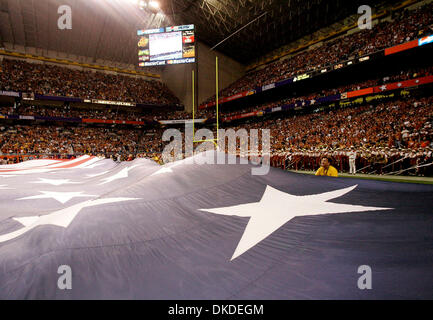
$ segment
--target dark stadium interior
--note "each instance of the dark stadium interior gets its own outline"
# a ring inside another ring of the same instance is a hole
[[[142,310],[137,315],[159,319],[208,319],[212,310],[215,319],[235,319],[239,315],[271,314],[269,305],[239,311],[243,300],[326,300],[433,299],[433,260],[433,0],[164,0],[0,0],[0,300],[163,299],[165,303],[155,317]],[[240,300],[233,314],[225,314],[223,303],[183,309],[194,298],[199,306],[207,300],[222,301]],[[270,320],[290,316],[288,307]]]
[[[60,4],[69,5],[76,11],[77,27],[69,31],[66,39],[54,26],[49,26],[47,17],[55,16],[57,1],[0,0],[0,7],[2,30],[0,41],[11,42],[27,46],[33,46],[47,50],[53,50],[126,63],[134,64],[136,59],[134,34],[138,27],[148,29],[165,25],[179,25],[192,23],[196,25],[197,35],[201,40],[212,47],[248,23],[266,12],[267,14],[232,37],[218,49],[225,54],[243,63],[248,63],[273,50],[343,19],[349,15],[355,13],[360,5],[367,4],[376,7],[399,2],[395,0],[365,2],[336,0],[329,1],[317,0],[265,0],[214,0],[210,1],[196,0],[169,0],[159,1],[164,17],[154,16],[151,11],[136,11],[130,2],[126,1],[122,4],[112,3],[106,7],[103,2],[94,0],[87,1],[73,0],[64,1]],[[89,33],[84,39],[81,35]],[[113,19],[107,19],[108,16],[113,16]]]

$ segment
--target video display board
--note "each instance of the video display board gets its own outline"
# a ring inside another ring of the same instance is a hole
[[[182,25],[163,28],[137,31],[138,39],[138,52],[139,66],[142,67],[164,65],[190,63],[196,62],[195,51],[195,42],[194,25]]]

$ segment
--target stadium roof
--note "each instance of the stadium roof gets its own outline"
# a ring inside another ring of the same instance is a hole
[[[248,24],[249,25],[218,46],[218,50],[242,63],[248,63],[270,51],[299,38],[338,21],[352,14],[356,14],[361,1],[327,0],[172,0],[162,9],[170,15],[169,8],[172,3],[179,9],[172,14],[176,23],[183,24],[192,21],[196,24],[198,37],[212,47],[222,41]]]
[[[44,50],[52,50],[89,57],[137,65],[136,30],[173,25],[196,24],[197,38],[212,47],[255,19],[255,21],[221,44],[217,49],[240,62],[246,64],[272,50],[342,19],[352,14],[356,14],[361,1],[327,0],[159,0],[160,6],[159,12],[148,10],[139,10],[139,0],[0,0],[0,46],[5,42],[42,49],[42,56]],[[58,30],[57,21],[60,16],[57,12],[59,5],[70,5],[72,9],[72,30]]]

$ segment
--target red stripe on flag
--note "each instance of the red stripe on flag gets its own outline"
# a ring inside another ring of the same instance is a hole
[[[77,166],[95,158],[96,157],[92,156],[91,157],[80,160],[72,163],[67,163],[72,161],[74,160],[61,160],[60,163],[55,163],[47,165],[41,166],[35,166],[27,168],[19,169],[10,169],[4,170],[0,169],[0,173],[7,172],[14,172],[31,170],[38,169],[52,169],[67,168],[71,168]],[[61,164],[61,162],[66,162],[66,164],[58,166],[55,166]]]

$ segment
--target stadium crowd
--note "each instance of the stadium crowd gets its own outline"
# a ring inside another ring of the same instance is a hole
[[[106,74],[101,72],[96,72],[72,69],[55,65],[30,63],[25,61],[17,60],[4,59],[1,65],[0,80],[0,90],[31,93],[43,95],[71,97],[86,99],[96,99],[162,105],[175,105],[180,103],[179,99],[170,91],[166,85],[161,82],[154,80],[150,81],[142,78],[123,75]]]
[[[337,168],[341,171],[349,172],[348,156],[350,152],[357,152],[358,169],[365,173],[376,173],[380,174],[405,170],[414,167],[409,173],[424,174],[428,172],[433,175],[433,169],[431,165],[433,160],[433,97],[417,99],[406,99],[358,107],[341,109],[324,113],[315,113],[274,121],[270,121],[262,126],[272,128],[273,132],[272,154],[274,155],[273,162],[275,166],[300,170],[312,170],[317,167],[322,156],[328,156],[333,157]],[[418,164],[426,167],[415,168]],[[404,160],[394,162],[404,157]]]
[[[371,30],[367,29],[326,42],[321,46],[311,50],[303,51],[287,59],[275,62],[268,65],[262,69],[250,72],[224,89],[220,91],[219,96],[220,98],[232,96],[239,93],[286,79],[308,72],[322,69],[351,58],[355,58],[422,37],[433,33],[433,2],[411,11],[404,10],[392,21],[384,21],[376,25]],[[215,95],[204,102],[206,103],[215,101]]]
[[[272,165],[286,169],[309,170],[317,167],[322,156],[332,156],[339,171],[348,171],[348,152],[357,152],[357,168],[366,173],[375,172],[380,174],[405,170],[414,174],[431,174],[433,155],[433,97],[426,98],[410,98],[377,103],[376,105],[367,105],[339,108],[300,115],[294,115],[284,118],[252,122],[230,128],[237,129],[271,129],[271,143]],[[10,154],[61,154],[65,157],[84,154],[102,155],[116,157],[122,154],[122,160],[130,160],[136,157],[145,157],[160,160],[165,144],[162,140],[163,128],[140,130],[127,129],[78,127],[17,126],[11,127],[0,127],[0,159]],[[412,167],[425,164],[428,166],[406,170]],[[399,158],[405,158],[394,164]],[[9,162],[16,161],[12,157]]]
[[[225,122],[226,128],[241,129],[271,129],[271,165],[285,169],[312,170],[318,169],[321,157],[326,156],[331,158],[334,166],[341,172],[349,172],[349,156],[355,155],[358,172],[383,174],[400,173],[433,176],[433,96],[421,98],[408,97],[390,101],[376,101],[372,104],[352,105],[348,102],[343,106],[314,111],[307,114],[291,113],[280,113],[281,118],[264,119],[252,118],[237,127]],[[71,158],[86,154],[128,161],[138,157],[151,158],[161,163],[161,154],[166,144],[162,140],[163,127],[158,125],[132,129],[112,127],[73,126],[67,123],[52,125],[0,124],[0,164],[12,163],[39,157]],[[59,66],[4,59],[1,66],[0,79],[0,90],[8,91],[31,92],[36,94],[133,102],[160,105],[178,105],[179,101],[163,83],[139,78],[95,72],[74,70]],[[261,70],[250,73],[220,92],[222,98],[244,91],[285,79],[308,71],[317,70],[350,58],[367,54],[433,33],[433,3],[411,11],[404,11],[392,21],[381,22],[371,30],[365,30],[330,41],[317,48],[302,52],[286,60],[274,63]],[[77,107],[73,105],[57,106],[43,106],[25,103],[0,108],[0,115],[37,116],[115,120],[149,121],[190,119],[192,115],[185,112],[150,111],[120,107]],[[281,100],[234,110],[222,107],[220,111],[224,117],[281,106],[299,101],[311,100],[335,94],[433,74],[433,67],[399,71],[380,78],[349,84],[336,88],[328,88],[303,96],[287,96]],[[211,118],[215,116],[215,108],[197,111],[196,118]]]
[[[95,108],[93,105],[88,108],[79,107],[75,108],[68,105],[62,106],[44,106],[29,104],[24,104],[17,106],[0,107],[0,115],[44,116],[54,117],[113,120],[148,121],[192,119],[191,113],[181,111],[153,110],[149,111],[144,109],[119,107],[101,107]],[[228,117],[254,111],[260,111],[268,108],[272,108],[300,101],[306,101],[348,91],[358,90],[369,87],[376,86],[393,82],[406,80],[433,74],[433,65],[432,67],[412,69],[394,73],[382,78],[346,85],[336,88],[330,89],[326,89],[301,97],[296,96],[288,97],[278,101],[274,101],[235,110],[225,109],[223,105],[220,109],[221,116]],[[196,118],[211,118],[215,117],[215,108],[197,110]]]
[[[66,106],[44,106],[28,104],[23,104],[14,106],[0,107],[0,115],[43,116],[53,117],[80,118],[114,120],[149,121],[191,119],[192,115],[188,112],[160,110],[155,109],[150,111],[143,109],[136,108],[134,109],[122,107],[100,107],[90,106],[87,108]],[[227,117],[254,111],[260,111],[268,108],[272,108],[300,101],[306,101],[323,97],[346,91],[359,90],[368,87],[380,85],[398,81],[402,81],[433,74],[433,67],[419,68],[396,72],[385,77],[377,79],[364,81],[365,82],[345,85],[338,88],[326,89],[301,97],[294,96],[285,98],[281,100],[264,103],[260,105],[253,105],[249,107],[235,110],[220,108],[220,112],[222,116]],[[211,118],[215,117],[215,108],[197,110],[196,118]]]
[[[224,117],[228,117],[251,112],[264,110],[268,108],[273,108],[294,103],[297,101],[309,101],[316,99],[341,93],[353,91],[371,87],[378,86],[394,82],[408,80],[429,75],[433,75],[433,66],[425,67],[398,71],[381,78],[367,80],[360,83],[347,84],[337,88],[325,89],[303,96],[293,96],[284,98],[278,101],[266,102],[260,105],[255,105],[245,108],[233,110],[224,109],[224,103],[219,110]],[[198,110],[197,115],[199,117],[211,118],[215,116],[215,107],[211,108],[207,108]]]
[[[17,125],[9,128],[2,126],[0,129],[0,155],[16,154],[29,155],[27,154],[56,155],[66,157],[85,154],[99,155],[123,153],[133,153],[136,149],[140,134],[138,130],[98,128],[86,127],[66,127]]]
[[[29,104],[24,104],[20,105],[15,105],[0,107],[0,115],[10,115],[33,116],[52,117],[71,118],[94,119],[111,120],[148,121],[148,122],[168,119],[172,120],[177,119],[187,119],[191,117],[191,114],[181,111],[176,111],[164,109],[158,110],[147,110],[136,108],[128,108],[122,107],[118,108],[114,107],[103,107],[96,108],[92,105],[87,108],[80,107],[76,108],[69,105],[61,106],[48,106]]]

